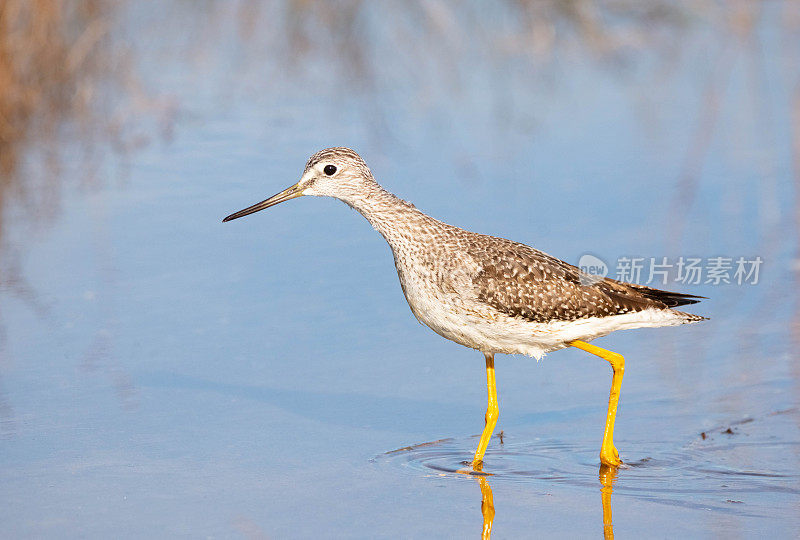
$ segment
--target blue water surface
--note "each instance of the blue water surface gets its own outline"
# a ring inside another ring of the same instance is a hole
[[[595,343],[626,355],[627,367],[614,438],[626,463],[612,486],[613,530],[619,537],[795,535],[800,522],[797,338],[797,89],[796,3],[739,5],[724,17],[682,4],[665,14],[637,15],[601,8],[597,29],[587,29],[554,7],[524,16],[505,3],[495,9],[444,2],[416,8],[383,2],[337,6],[327,3],[170,3],[156,10],[124,3],[112,15],[113,32],[126,46],[147,99],[132,119],[151,135],[148,143],[122,155],[98,142],[100,181],[86,185],[86,154],[67,150],[58,205],[31,214],[12,200],[4,224],[6,257],[16,256],[22,278],[2,288],[3,361],[0,365],[0,524],[4,537],[476,537],[482,532],[481,493],[477,479],[453,472],[470,457],[482,426],[486,396],[482,355],[445,340],[417,322],[406,306],[386,243],[359,215],[333,199],[303,198],[224,225],[221,218],[296,183],[310,154],[327,146],[349,146],[361,153],[382,185],[439,219],[465,228],[522,241],[574,264],[586,252],[607,261],[613,278],[619,257],[762,257],[758,284],[650,283],[710,298],[692,309],[712,320],[686,327],[620,332]],[[608,364],[579,350],[563,350],[538,361],[501,355],[496,360],[503,440],[493,439],[485,460],[496,511],[492,530],[496,537],[597,537],[605,532],[597,461],[611,376]],[[170,103],[170,136],[153,127],[165,110],[153,104]]]

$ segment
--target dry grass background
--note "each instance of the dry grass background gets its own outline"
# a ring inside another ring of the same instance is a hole
[[[22,201],[25,211],[40,220],[52,217],[58,205],[62,165],[67,152],[78,152],[85,167],[82,182],[95,181],[99,148],[110,148],[119,153],[128,153],[152,137],[140,130],[136,119],[138,114],[164,114],[169,105],[145,92],[136,74],[135,63],[126,41],[115,35],[115,18],[125,3],[117,0],[3,0],[0,4],[0,223],[9,200]]]

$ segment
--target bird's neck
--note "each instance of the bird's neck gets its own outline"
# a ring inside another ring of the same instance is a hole
[[[423,241],[430,227],[425,227],[426,223],[434,220],[419,210],[412,204],[389,192],[376,183],[368,192],[363,192],[358,196],[344,201],[364,216],[377,231],[383,236],[393,249],[402,244],[413,244]]]

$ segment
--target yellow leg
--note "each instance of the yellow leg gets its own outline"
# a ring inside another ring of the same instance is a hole
[[[499,408],[497,402],[497,397],[494,364],[494,357],[493,353],[484,353],[486,361],[487,383],[487,392],[488,396],[487,405],[487,411],[485,417],[485,426],[481,436],[473,461],[473,468],[479,469],[499,415]]]
[[[618,452],[613,443],[614,425],[624,371],[625,361],[622,355],[601,348],[582,341],[577,340],[569,343],[569,345],[578,348],[607,360],[612,365],[613,373],[605,430],[600,455],[601,463],[609,466],[616,467],[622,464]]]

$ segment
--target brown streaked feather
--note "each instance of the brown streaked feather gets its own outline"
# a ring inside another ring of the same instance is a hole
[[[626,283],[607,278],[597,281],[582,273],[577,267],[528,246],[504,239],[492,237],[494,242],[473,242],[468,250],[475,260],[481,262],[481,269],[473,278],[478,300],[509,316],[523,318],[532,322],[571,321],[592,317],[603,317],[641,311],[649,308],[664,309],[697,302],[701,297],[659,290],[639,285]]]

